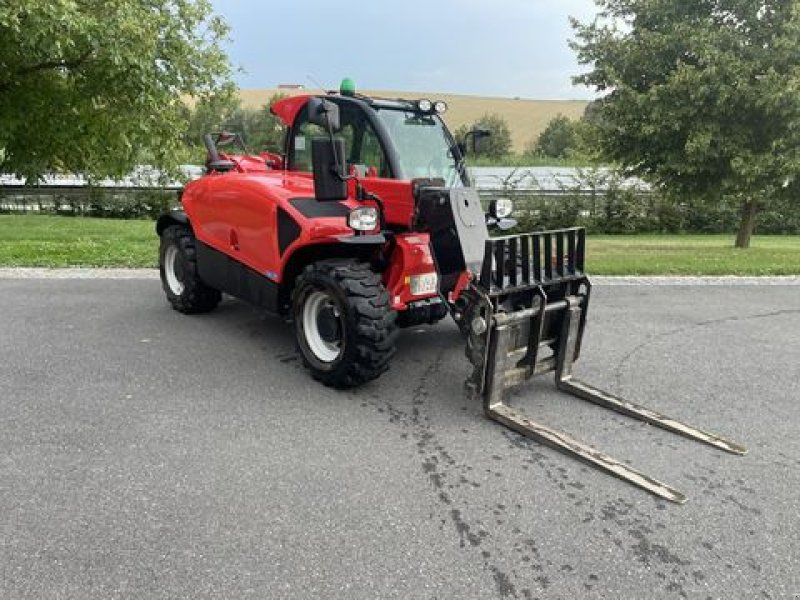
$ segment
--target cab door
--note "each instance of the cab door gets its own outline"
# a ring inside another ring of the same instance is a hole
[[[347,174],[356,177],[366,190],[379,196],[384,204],[386,222],[391,225],[409,227],[414,205],[409,182],[396,179],[385,145],[362,106],[356,102],[333,98],[329,100],[339,103],[341,128],[335,135],[345,141],[345,159]],[[311,141],[315,137],[327,137],[327,133],[321,128],[308,122],[307,110],[303,109],[298,115],[287,141],[287,163],[289,170],[312,173]]]
[[[349,167],[353,174],[357,175],[365,190],[376,195],[382,199],[384,206],[386,224],[410,228],[414,209],[414,202],[409,181],[395,179],[385,150],[375,130],[369,122],[364,122],[363,126],[353,131],[353,150],[349,158]]]

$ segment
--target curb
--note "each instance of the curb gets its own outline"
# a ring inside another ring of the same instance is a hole
[[[601,286],[765,286],[800,286],[800,276],[766,276],[762,277],[748,276],[743,277],[735,276],[594,276],[590,278],[593,284]],[[0,279],[27,280],[43,279],[70,280],[155,280],[159,278],[158,269],[90,268],[0,268]]]
[[[800,276],[590,276],[592,284],[602,286],[745,286],[800,286]]]
[[[91,279],[132,280],[150,280],[159,278],[158,269],[92,268],[26,268],[0,268],[0,279],[24,280],[29,279],[59,279],[63,280],[76,279]]]

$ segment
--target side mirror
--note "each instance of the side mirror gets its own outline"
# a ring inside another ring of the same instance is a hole
[[[491,131],[475,127],[471,131],[471,150],[473,154],[480,154],[485,146],[485,142],[491,135]]]
[[[315,198],[319,201],[334,201],[343,200],[348,197],[347,182],[344,160],[345,154],[344,141],[339,138],[334,138],[334,133],[340,130],[340,113],[338,105],[326,99],[314,97],[309,100],[307,106],[309,122],[320,127],[328,133],[328,138],[312,138],[312,163],[315,191]]]
[[[338,105],[326,99],[314,97],[309,100],[307,105],[308,111],[308,119],[310,123],[317,125],[322,128],[327,132],[332,133],[339,131],[340,127],[340,114]]]
[[[342,176],[345,167],[343,163],[345,152],[344,141],[340,138],[313,138],[311,143],[313,172],[316,201],[338,201],[348,198],[347,180]]]

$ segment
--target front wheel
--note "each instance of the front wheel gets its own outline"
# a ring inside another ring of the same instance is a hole
[[[160,276],[167,299],[174,309],[185,314],[203,313],[213,310],[221,300],[221,292],[208,286],[199,278],[197,266],[196,242],[191,230],[187,227],[180,225],[172,225],[164,230],[161,236],[159,259]]]
[[[394,353],[397,334],[396,313],[390,307],[389,296],[378,274],[371,270],[369,264],[353,259],[339,259],[318,262],[307,266],[297,280],[292,299],[292,309],[298,345],[306,366],[310,369],[313,377],[326,385],[339,388],[355,387],[376,378],[388,369],[388,364]]]

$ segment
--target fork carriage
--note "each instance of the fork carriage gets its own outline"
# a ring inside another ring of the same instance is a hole
[[[479,273],[468,292],[473,296],[475,309],[469,315],[468,354],[475,368],[467,384],[471,391],[482,398],[484,410],[487,416],[519,433],[563,452],[672,502],[685,503],[686,496],[672,487],[642,473],[568,435],[533,420],[505,402],[505,391],[522,385],[536,375],[553,372],[558,390],[595,404],[734,454],[743,455],[747,450],[740,445],[594,387],[573,378],[573,365],[580,355],[592,286],[585,272],[585,230],[580,227],[551,231],[493,238],[486,241],[484,258]]]

